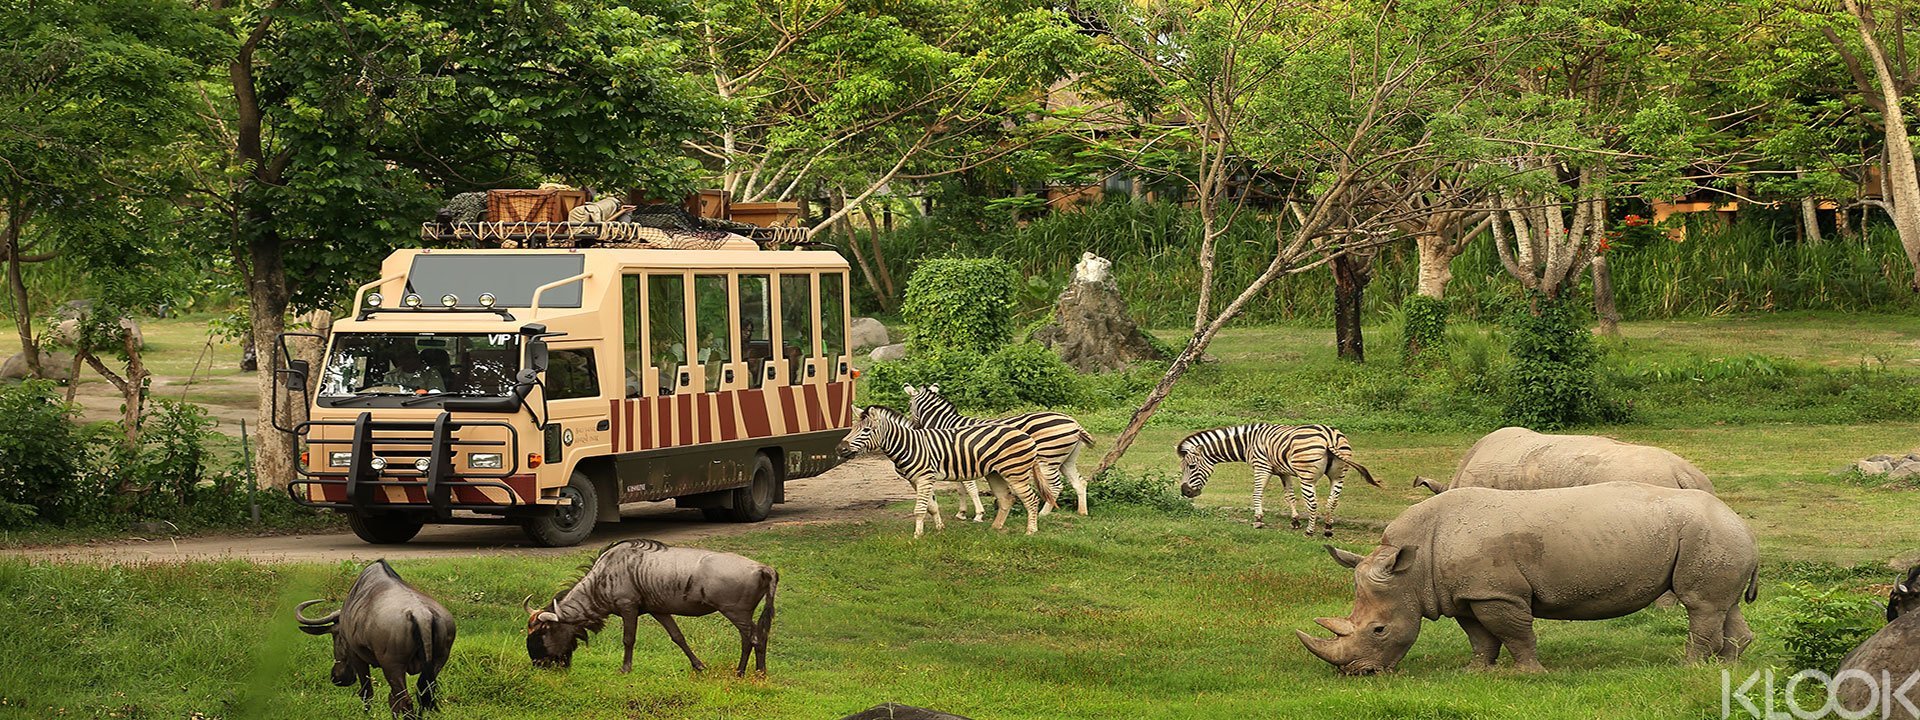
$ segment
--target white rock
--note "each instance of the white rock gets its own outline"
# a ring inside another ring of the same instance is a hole
[[[885,325],[873,318],[857,317],[852,320],[849,330],[849,341],[854,351],[857,352],[886,345],[891,342],[891,337]]]
[[[875,361],[895,361],[905,359],[907,354],[905,343],[898,343],[880,346],[872,351],[868,356]]]
[[[1869,458],[1858,461],[1855,466],[1863,475],[1880,475],[1885,474],[1893,469],[1893,465],[1889,460]]]
[[[1107,283],[1110,279],[1111,261],[1089,252],[1083,252],[1082,258],[1075,268],[1073,282],[1078,283]]]
[[[1885,474],[1887,478],[1893,480],[1905,479],[1916,475],[1920,475],[1920,463],[1908,463],[1893,468]]]
[[[71,354],[44,350],[38,355],[44,378],[70,383],[72,379],[71,373],[74,358]],[[0,380],[19,380],[28,378],[32,375],[24,354],[15,354],[0,365]]]

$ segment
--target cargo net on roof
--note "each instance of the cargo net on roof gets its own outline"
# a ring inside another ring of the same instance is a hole
[[[669,205],[643,205],[627,211],[608,222],[549,221],[495,222],[481,220],[466,222],[432,222],[423,224],[421,234],[424,240],[455,240],[474,245],[507,249],[522,248],[588,247],[674,249],[720,249],[732,240],[751,240],[765,247],[795,246],[805,244],[808,230],[798,227],[765,228],[729,220],[693,217],[680,207]]]

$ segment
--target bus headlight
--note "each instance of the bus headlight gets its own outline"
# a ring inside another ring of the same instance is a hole
[[[502,469],[502,455],[498,453],[473,453],[468,455],[468,465],[475,469]]]
[[[496,303],[497,299],[495,295],[491,293],[482,293],[478,298],[478,302],[482,307],[489,308],[493,307]]]
[[[328,454],[329,467],[345,467],[349,465],[351,460],[351,452],[332,452]]]
[[[452,308],[458,305],[459,299],[455,294],[447,293],[441,299],[441,304],[445,307]]]
[[[377,472],[382,471],[386,468],[387,462],[384,458],[374,457],[368,462],[371,469]]]
[[[379,307],[384,300],[383,295],[377,292],[373,292],[368,294],[365,298],[366,305],[370,307]]]
[[[420,306],[422,302],[421,298],[418,294],[412,293],[408,293],[403,298],[403,304],[407,307],[412,308],[416,308]]]

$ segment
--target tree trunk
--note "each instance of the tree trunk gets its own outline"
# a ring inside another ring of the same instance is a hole
[[[250,267],[248,291],[252,340],[258,350],[257,397],[259,421],[256,426],[254,467],[257,485],[282,489],[292,480],[294,461],[294,443],[291,437],[275,428],[275,424],[286,425],[293,412],[290,407],[294,402],[284,395],[276,400],[275,394],[279,392],[274,371],[284,359],[276,357],[277,339],[284,330],[288,302],[287,277],[277,238],[263,227],[267,219],[255,216],[255,236],[248,241],[247,258]],[[276,405],[281,409],[281,417],[275,417],[271,411]]]
[[[851,223],[844,219],[834,221],[840,225],[847,238],[847,247],[852,253],[866,283],[873,291],[882,311],[891,311],[892,306],[883,285],[879,281],[871,263],[862,249]],[[828,217],[837,216],[838,212],[830,212]]]
[[[1364,338],[1361,325],[1364,290],[1371,278],[1371,257],[1360,257],[1350,254],[1340,254],[1331,263],[1336,285],[1335,304],[1336,342],[1339,359],[1359,363],[1364,363]]]
[[[1175,358],[1165,373],[1132,416],[1128,424],[1114,442],[1108,453],[1101,461],[1093,474],[1095,478],[1112,467],[1136,439],[1150,417],[1165,399],[1183,375],[1200,356],[1205,346],[1204,336],[1195,336]]]
[[[41,367],[38,349],[33,337],[32,316],[27,288],[22,273],[23,256],[19,240],[25,223],[25,211],[17,201],[8,209],[5,239],[7,256],[7,280],[15,311],[15,322],[21,345],[21,352],[32,375],[36,377],[46,377]]]
[[[1872,21],[1856,0],[1842,0],[1843,6],[1854,17],[1867,55],[1872,65],[1881,96],[1883,133],[1885,138],[1886,177],[1891,207],[1889,211],[1913,271],[1910,287],[1920,292],[1920,177],[1916,173],[1913,148],[1907,130],[1901,99],[1886,54],[1872,32]]]
[[[879,229],[876,225],[874,216],[870,208],[866,203],[862,203],[858,208],[868,225],[871,257],[890,302],[899,298],[899,290],[892,275],[881,245]]]
[[[1451,262],[1456,255],[1453,251],[1453,244],[1438,234],[1422,234],[1415,237],[1418,254],[1418,275],[1416,289],[1417,294],[1443,301],[1446,286],[1451,278]]]
[[[1842,240],[1849,241],[1855,240],[1857,235],[1852,224],[1851,210],[1842,204],[1835,211],[1835,219],[1836,231]]]
[[[1596,253],[1591,261],[1594,300],[1599,334],[1610,337],[1618,337],[1620,333],[1618,327],[1620,316],[1616,308],[1613,285],[1611,280],[1610,269],[1605,255]]]

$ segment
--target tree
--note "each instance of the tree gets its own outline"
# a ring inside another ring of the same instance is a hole
[[[1377,202],[1407,168],[1442,161],[1458,145],[1450,140],[1459,124],[1445,119],[1467,105],[1488,82],[1466,61],[1494,50],[1476,34],[1490,18],[1490,7],[1454,2],[1362,4],[1331,12],[1323,4],[1282,0],[1242,0],[1238,2],[1117,3],[1099,8],[1112,60],[1117,60],[1113,85],[1142,118],[1134,134],[1141,149],[1180,144],[1195,159],[1181,175],[1200,208],[1217,208],[1228,222],[1252,201],[1231,179],[1247,176],[1267,185],[1292,211],[1277,227],[1267,265],[1254,280],[1217,308],[1213,301],[1214,235],[1203,230],[1196,253],[1203,279],[1197,294],[1194,332],[1116,440],[1095,473],[1111,468],[1219,331],[1275,282],[1393,238],[1395,225],[1417,215],[1402,204]]]
[[[1902,104],[1920,77],[1920,58],[1909,57],[1906,48],[1913,20],[1905,3],[1895,2],[1877,6],[1858,0],[1840,0],[1850,27],[1828,21],[1818,25],[1844,64],[1860,100],[1876,112],[1882,136],[1885,197],[1881,203],[1893,221],[1913,271],[1910,287],[1920,292],[1920,173],[1916,171],[1906,111]],[[1882,40],[1882,36],[1892,39],[1892,53]]]
[[[102,208],[119,209],[122,196],[148,192],[141,177],[165,147],[175,141],[186,116],[187,83],[200,70],[194,58],[213,38],[181,4],[151,0],[37,0],[0,6],[0,34],[9,40],[0,46],[0,213],[5,213],[4,235],[0,235],[0,258],[5,260],[9,294],[25,360],[37,375],[41,370],[24,265],[51,260],[61,252],[60,238],[74,236],[76,227],[95,221]]]
[[[443,193],[551,178],[605,188],[641,187],[658,197],[686,192],[695,168],[678,150],[718,109],[709,92],[679,70],[685,63],[673,29],[689,19],[684,6],[664,1],[621,4],[500,1],[434,2],[399,0],[211,0],[205,18],[231,31],[223,61],[229,85],[206,88],[204,136],[222,157],[196,186],[207,209],[228,219],[226,242],[246,282],[253,343],[265,353],[274,348],[290,307],[321,307],[335,300],[391,247],[417,242],[415,229]],[[258,481],[279,485],[291,477],[290,440],[270,428],[274,362],[260,364]]]

